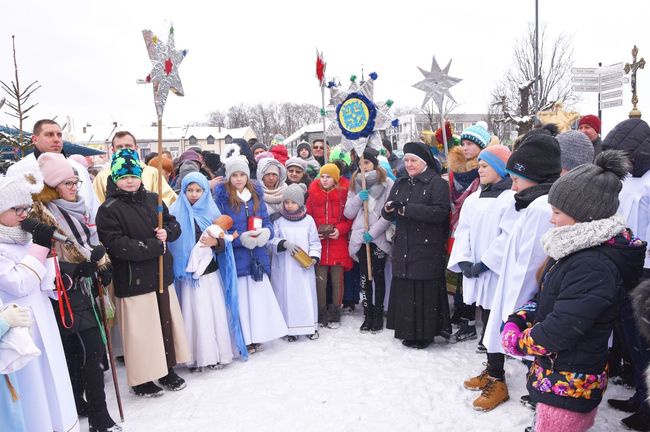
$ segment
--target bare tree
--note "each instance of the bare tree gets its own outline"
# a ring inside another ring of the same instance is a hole
[[[33,109],[38,103],[27,106],[29,98],[34,92],[40,88],[38,81],[34,81],[21,90],[16,56],[15,37],[13,34],[12,39],[13,56],[15,75],[15,81],[11,81],[11,86],[5,82],[0,80],[1,87],[6,92],[10,99],[3,102],[12,110],[6,113],[18,120],[18,125],[13,127],[18,128],[18,140],[16,141],[20,157],[24,156],[25,152],[31,145],[30,143],[24,143],[23,128],[24,121],[30,116],[26,114]]]
[[[227,118],[227,114],[220,110],[216,110],[208,114],[208,118],[207,123],[208,126],[217,127],[226,127]]]
[[[236,128],[248,126],[250,125],[250,115],[249,108],[241,103],[240,105],[229,107],[227,115],[227,128]]]
[[[440,115],[438,108],[432,100],[431,102],[423,107],[420,111],[426,115],[430,129],[430,130],[434,131],[441,126],[441,122]],[[444,99],[443,106],[445,116],[447,116],[455,110],[459,106],[456,102],[450,99],[446,98]]]
[[[492,101],[490,105],[497,104],[502,120],[507,119],[509,115],[512,123],[518,124],[520,133],[532,126],[532,117],[539,108],[555,101],[559,101],[569,105],[577,100],[576,96],[571,89],[570,70],[573,65],[573,51],[571,37],[563,33],[552,39],[548,34],[546,26],[542,27],[539,42],[539,56],[538,60],[539,74],[538,80],[540,92],[538,106],[534,106],[534,96],[531,88],[535,81],[534,66],[535,30],[531,23],[526,35],[516,42],[513,51],[514,64],[503,79],[492,92]]]

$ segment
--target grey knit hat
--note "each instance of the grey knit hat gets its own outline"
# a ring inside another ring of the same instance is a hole
[[[282,200],[290,200],[295,202],[301,207],[303,207],[305,202],[305,197],[304,197],[306,190],[306,186],[301,183],[295,183],[288,186],[284,191],[282,195]]]
[[[25,180],[16,176],[0,176],[0,193],[3,198],[0,203],[0,213],[3,213],[13,207],[20,206],[30,206],[33,204],[29,186]]]
[[[233,173],[238,172],[244,172],[250,179],[250,170],[247,159],[243,156],[237,155],[238,156],[233,156],[225,160],[225,176],[227,181]]]
[[[292,157],[294,158],[290,158],[285,162],[285,166],[287,169],[292,166],[298,167],[305,171],[307,170],[307,165],[306,161],[301,158],[297,157]]]
[[[557,135],[556,138],[559,143],[561,152],[561,160],[562,168],[568,171],[580,165],[587,163],[592,163],[594,156],[594,146],[584,133],[572,130]]]
[[[605,151],[598,155],[594,163],[583,164],[573,169],[556,181],[551,188],[547,199],[550,204],[579,222],[587,222],[611,217],[615,214],[619,206],[619,194],[622,188],[622,180],[628,174],[630,167],[629,160],[623,151]]]

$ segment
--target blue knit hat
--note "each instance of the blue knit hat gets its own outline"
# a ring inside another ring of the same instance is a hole
[[[491,139],[491,134],[487,130],[487,125],[484,121],[480,121],[475,124],[463,130],[463,131],[460,137],[461,141],[464,140],[468,140],[479,146],[482,149],[486,148],[489,143]]]

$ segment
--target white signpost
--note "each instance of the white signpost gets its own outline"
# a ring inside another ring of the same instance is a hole
[[[622,84],[629,82],[628,78],[624,76],[624,63],[617,63],[608,66],[593,68],[572,68],[572,90],[576,92],[591,93],[599,93],[600,109],[606,109],[622,105]]]

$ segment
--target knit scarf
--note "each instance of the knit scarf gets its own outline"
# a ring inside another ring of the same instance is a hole
[[[169,243],[169,248],[172,255],[175,280],[192,279],[191,274],[185,271],[192,249],[196,243],[195,230],[195,222],[203,232],[217,216],[222,215],[211,196],[207,178],[199,172],[193,172],[184,177],[181,184],[181,192],[178,198],[169,209],[170,214],[175,216],[181,228],[181,235],[176,241]],[[240,356],[244,359],[248,358],[248,352],[243,337],[239,315],[237,281],[237,274],[231,242],[227,241],[224,253],[216,254],[219,266],[219,273],[222,279],[231,335],[237,346]],[[190,204],[186,196],[186,189],[192,183],[196,183],[205,191],[194,205]]]
[[[378,183],[377,170],[366,171],[366,188],[368,191],[370,196],[368,202],[368,211],[374,212],[375,207],[378,199],[380,199],[384,192],[386,187],[386,183]],[[355,192],[359,192],[362,188],[361,180],[361,172],[355,177]]]
[[[548,195],[550,189],[554,182],[559,177],[554,177],[556,178],[548,179],[547,181],[528,188],[520,192],[518,192],[514,195],[515,201],[515,206],[516,212],[526,208],[536,199],[544,195]]]
[[[608,241],[625,230],[626,226],[625,220],[620,215],[615,215],[609,218],[575,224],[552,229],[543,235],[541,239],[542,246],[547,255],[556,260],[558,260],[575,252],[597,246]]]
[[[265,186],[263,182],[260,182],[262,186],[264,193],[264,199],[265,203],[270,204],[275,204],[275,205],[279,204],[283,201],[282,196],[283,193],[288,186],[287,184],[283,182],[278,185],[275,189],[269,189]]]
[[[10,227],[0,224],[0,243],[5,244],[14,244],[23,245],[29,243],[31,239],[31,234],[23,230],[19,227]]]
[[[457,196],[461,195],[464,191],[470,187],[474,181],[478,179],[478,168],[465,172],[453,172],[454,191],[451,192]]]
[[[299,221],[305,218],[307,213],[306,214],[306,210],[305,206],[301,206],[297,211],[293,212],[287,212],[283,204],[279,209],[279,213],[286,219],[293,222]]]
[[[47,208],[54,217],[56,221],[58,228],[66,234],[70,239],[74,239],[78,247],[78,251],[88,260],[93,247],[100,244],[97,233],[96,227],[86,208],[84,200],[80,198],[76,201],[67,201],[63,199],[56,199],[47,204]]]

